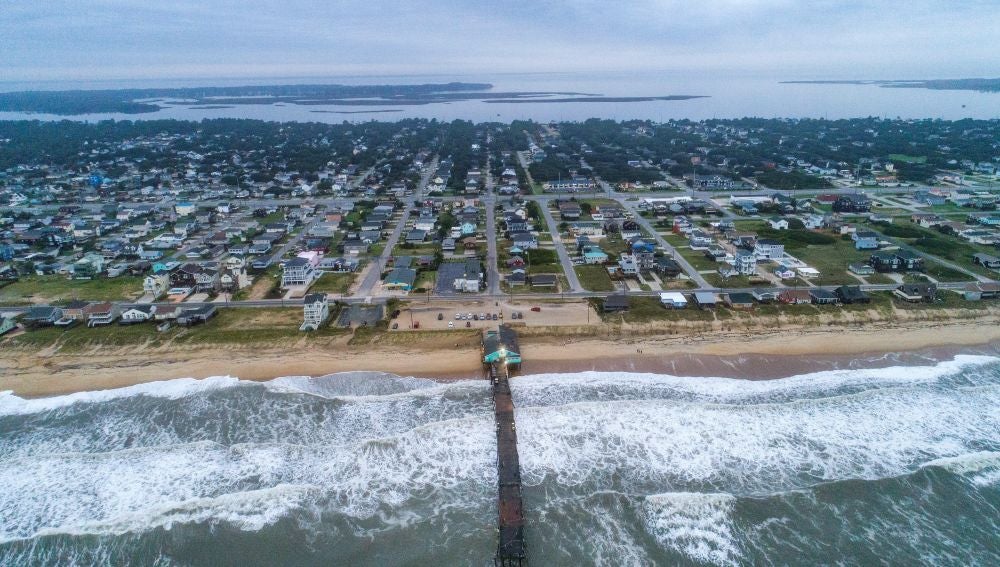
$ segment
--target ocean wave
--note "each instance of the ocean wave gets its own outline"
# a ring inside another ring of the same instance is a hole
[[[568,374],[557,373],[520,376],[511,382],[517,408],[558,405],[586,400],[647,399],[652,398],[713,401],[723,403],[766,403],[802,398],[807,399],[866,389],[938,383],[944,378],[1000,362],[1000,358],[980,355],[958,355],[953,359],[926,366],[895,366],[883,368],[829,370],[777,379],[761,380],[715,377],[685,377],[666,374],[591,371]]]
[[[150,382],[114,389],[78,392],[64,395],[40,398],[21,398],[9,390],[0,391],[0,416],[33,414],[65,408],[77,404],[96,404],[139,396],[167,399],[180,399],[211,391],[237,387],[262,387],[274,393],[287,393],[312,395],[329,399],[343,399],[348,400],[401,395],[428,390],[462,387],[464,382],[441,384],[432,380],[381,373],[361,372],[343,372],[314,378],[306,376],[286,376],[267,381],[242,380],[232,376],[215,376],[202,379],[180,378]],[[433,390],[426,395],[434,395]]]
[[[642,505],[646,529],[662,547],[679,553],[694,561],[719,565],[739,565],[742,555],[732,522],[733,507],[736,499],[733,495],[724,493],[700,493],[676,492],[652,495],[645,498]]]
[[[57,396],[27,399],[16,396],[10,390],[0,392],[0,415],[22,415],[55,410],[82,403],[100,403],[118,399],[139,396],[146,396],[170,399],[176,399],[209,391],[234,387],[244,382],[232,376],[216,376],[202,379],[182,378],[144,383],[115,389],[79,392]]]
[[[471,507],[490,501],[495,480],[495,447],[491,415],[426,424],[392,437],[366,440],[351,446],[312,447],[277,443],[255,443],[227,446],[207,441],[166,447],[147,447],[104,453],[73,453],[12,458],[0,461],[0,502],[0,540],[15,540],[52,532],[71,533],[93,530],[142,531],[170,522],[224,520],[253,529],[276,516],[253,514],[245,499],[248,494],[283,514],[317,495],[310,490],[290,499],[288,491],[275,488],[288,485],[319,487],[326,511],[356,518],[395,517],[408,508],[432,514],[433,502],[451,496]]]
[[[941,458],[925,463],[924,467],[939,467],[956,474],[968,477],[975,484],[981,486],[993,486],[1000,485],[1000,452],[994,451],[980,451],[957,456]]]
[[[836,397],[753,405],[657,400],[592,401],[517,410],[522,475],[528,485],[537,485],[551,478],[566,491],[585,490],[590,487],[636,492],[655,490],[657,486],[671,486],[680,491],[771,492],[842,478],[880,478],[898,474],[930,459],[960,455],[979,448],[997,447],[1000,416],[994,410],[1000,403],[1000,384],[976,388],[876,389]]]

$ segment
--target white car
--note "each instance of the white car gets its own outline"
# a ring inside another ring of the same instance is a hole
[[[463,316],[459,313],[456,313],[455,316],[455,320],[460,320],[462,317]]]
[[[448,324],[448,328],[454,328],[455,326],[453,321],[449,321]]]

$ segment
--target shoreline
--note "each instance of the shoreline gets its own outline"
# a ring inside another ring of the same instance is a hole
[[[645,335],[617,338],[526,336],[521,341],[525,361],[519,374],[568,373],[588,371],[657,373],[687,376],[738,378],[753,380],[772,379],[826,370],[935,363],[963,353],[1000,356],[1000,326],[967,321],[922,322],[873,326],[814,328],[748,333],[709,333],[698,335]],[[320,376],[349,371],[374,371],[446,381],[482,377],[479,348],[451,348],[443,346],[413,350],[380,347],[376,345],[344,349],[286,348],[268,350],[249,346],[214,345],[185,350],[97,349],[78,354],[14,352],[12,357],[0,357],[0,391],[9,390],[21,397],[39,397],[117,388],[138,384],[180,378],[206,378],[212,376],[233,376],[244,380],[265,381],[284,376]]]

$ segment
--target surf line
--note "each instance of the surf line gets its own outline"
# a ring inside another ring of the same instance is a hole
[[[520,567],[527,564],[524,540],[524,520],[514,407],[509,383],[510,371],[519,367],[521,361],[516,333],[507,325],[500,325],[498,331],[487,331],[483,338],[483,360],[488,370],[488,376],[491,383],[496,426],[498,484],[498,543],[494,563],[496,567]]]

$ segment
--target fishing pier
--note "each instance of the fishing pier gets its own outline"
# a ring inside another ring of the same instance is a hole
[[[521,358],[516,333],[508,325],[500,325],[498,331],[487,331],[483,340],[483,359],[491,383],[496,425],[498,486],[498,542],[495,560],[496,567],[520,567],[527,564],[524,537],[524,520],[521,483],[514,407],[509,382],[511,371],[520,368]]]

